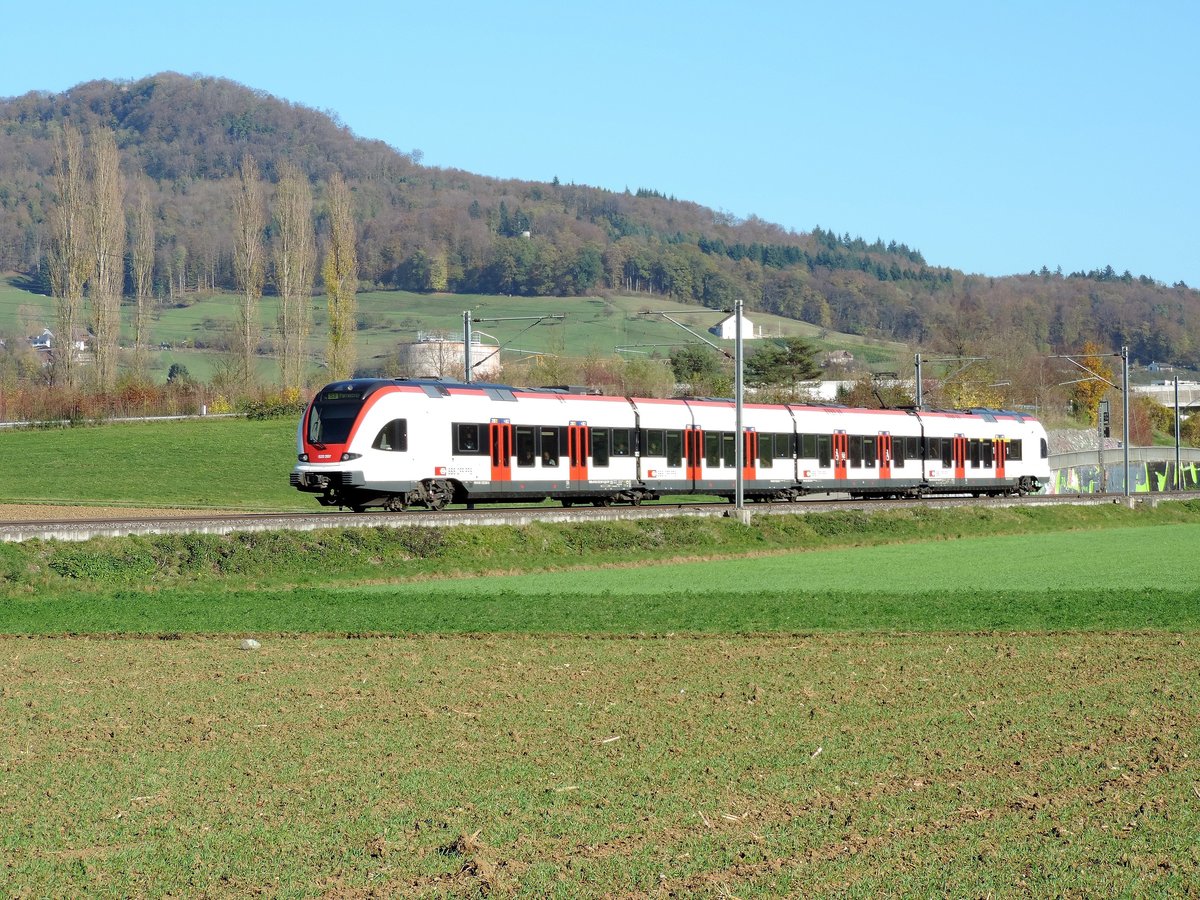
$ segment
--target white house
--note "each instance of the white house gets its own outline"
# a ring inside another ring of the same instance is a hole
[[[44,328],[41,334],[29,337],[30,346],[36,351],[50,352],[54,346],[55,336],[48,328]],[[76,331],[75,338],[72,343],[73,349],[79,352],[85,352],[88,348],[87,333],[80,329]]]
[[[707,330],[722,339],[735,340],[737,327],[735,314],[731,314]],[[761,336],[761,329],[757,329],[751,321],[743,314],[741,318],[741,324],[743,340],[750,340]]]

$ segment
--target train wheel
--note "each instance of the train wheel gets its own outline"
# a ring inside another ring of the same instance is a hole
[[[433,511],[438,511],[444,508],[451,499],[453,492],[449,484],[443,481],[435,480],[425,483],[425,500],[427,508]]]
[[[593,501],[593,506],[598,507],[612,507],[612,499],[608,497],[603,497]]]
[[[573,505],[573,500],[569,499],[563,499],[560,501],[563,508],[571,508]]]
[[[635,493],[632,497],[630,501],[632,505],[636,507],[641,505],[643,501],[643,495],[639,493]]]

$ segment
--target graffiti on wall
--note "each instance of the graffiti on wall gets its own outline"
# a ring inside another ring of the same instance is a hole
[[[1099,465],[1081,466],[1064,469],[1054,470],[1052,483],[1048,487],[1047,493],[1062,494],[1097,493],[1105,490],[1110,493],[1124,493],[1123,465],[1105,465],[1103,472]],[[1174,461],[1155,461],[1149,462],[1130,463],[1130,493],[1162,492],[1175,490],[1175,479],[1176,467]],[[1180,468],[1180,490],[1200,490],[1200,466],[1193,462],[1183,464]]]

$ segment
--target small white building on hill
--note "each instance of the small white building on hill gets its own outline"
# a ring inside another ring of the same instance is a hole
[[[713,334],[723,339],[732,340],[736,339],[736,332],[737,326],[735,314],[731,314],[707,330]],[[744,340],[751,340],[761,337],[761,329],[757,328],[743,313],[741,318],[742,336]]]

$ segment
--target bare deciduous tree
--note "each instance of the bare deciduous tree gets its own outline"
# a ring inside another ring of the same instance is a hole
[[[335,173],[330,177],[327,196],[330,230],[322,272],[328,298],[329,328],[326,362],[331,380],[347,379],[353,374],[355,359],[353,342],[356,324],[355,298],[357,283],[357,262],[355,244],[355,231],[350,191],[340,173]]]
[[[236,351],[240,360],[240,373],[243,386],[251,386],[255,380],[255,355],[260,337],[259,310],[265,275],[265,254],[263,238],[266,221],[263,190],[258,167],[253,157],[247,154],[240,163],[240,176],[234,199],[234,272],[241,298],[238,326]]]
[[[119,166],[119,155],[114,134],[110,129],[98,129],[91,137],[92,165],[87,217],[90,263],[90,294],[94,343],[96,384],[101,392],[110,392],[116,383],[120,324],[120,303],[124,280],[124,255],[126,234],[123,201],[124,186]]]
[[[134,319],[134,370],[139,379],[146,376],[149,313],[152,299],[155,244],[155,222],[148,189],[144,179],[138,183],[136,202],[133,212],[132,270],[136,299],[136,309]]]
[[[294,164],[286,163],[280,166],[280,179],[276,190],[274,219],[273,254],[275,284],[280,297],[280,309],[278,321],[280,339],[279,352],[282,388],[287,393],[296,394],[303,385],[304,371],[304,348],[310,325],[309,309],[316,262],[316,254],[312,218],[312,192],[307,178]]]
[[[79,131],[67,122],[55,145],[53,178],[54,198],[49,215],[52,230],[49,273],[53,293],[56,298],[56,332],[52,347],[52,380],[58,386],[74,386],[76,379],[73,337],[81,319],[83,288],[87,278],[89,264],[86,252],[86,185],[83,162],[83,139]]]

